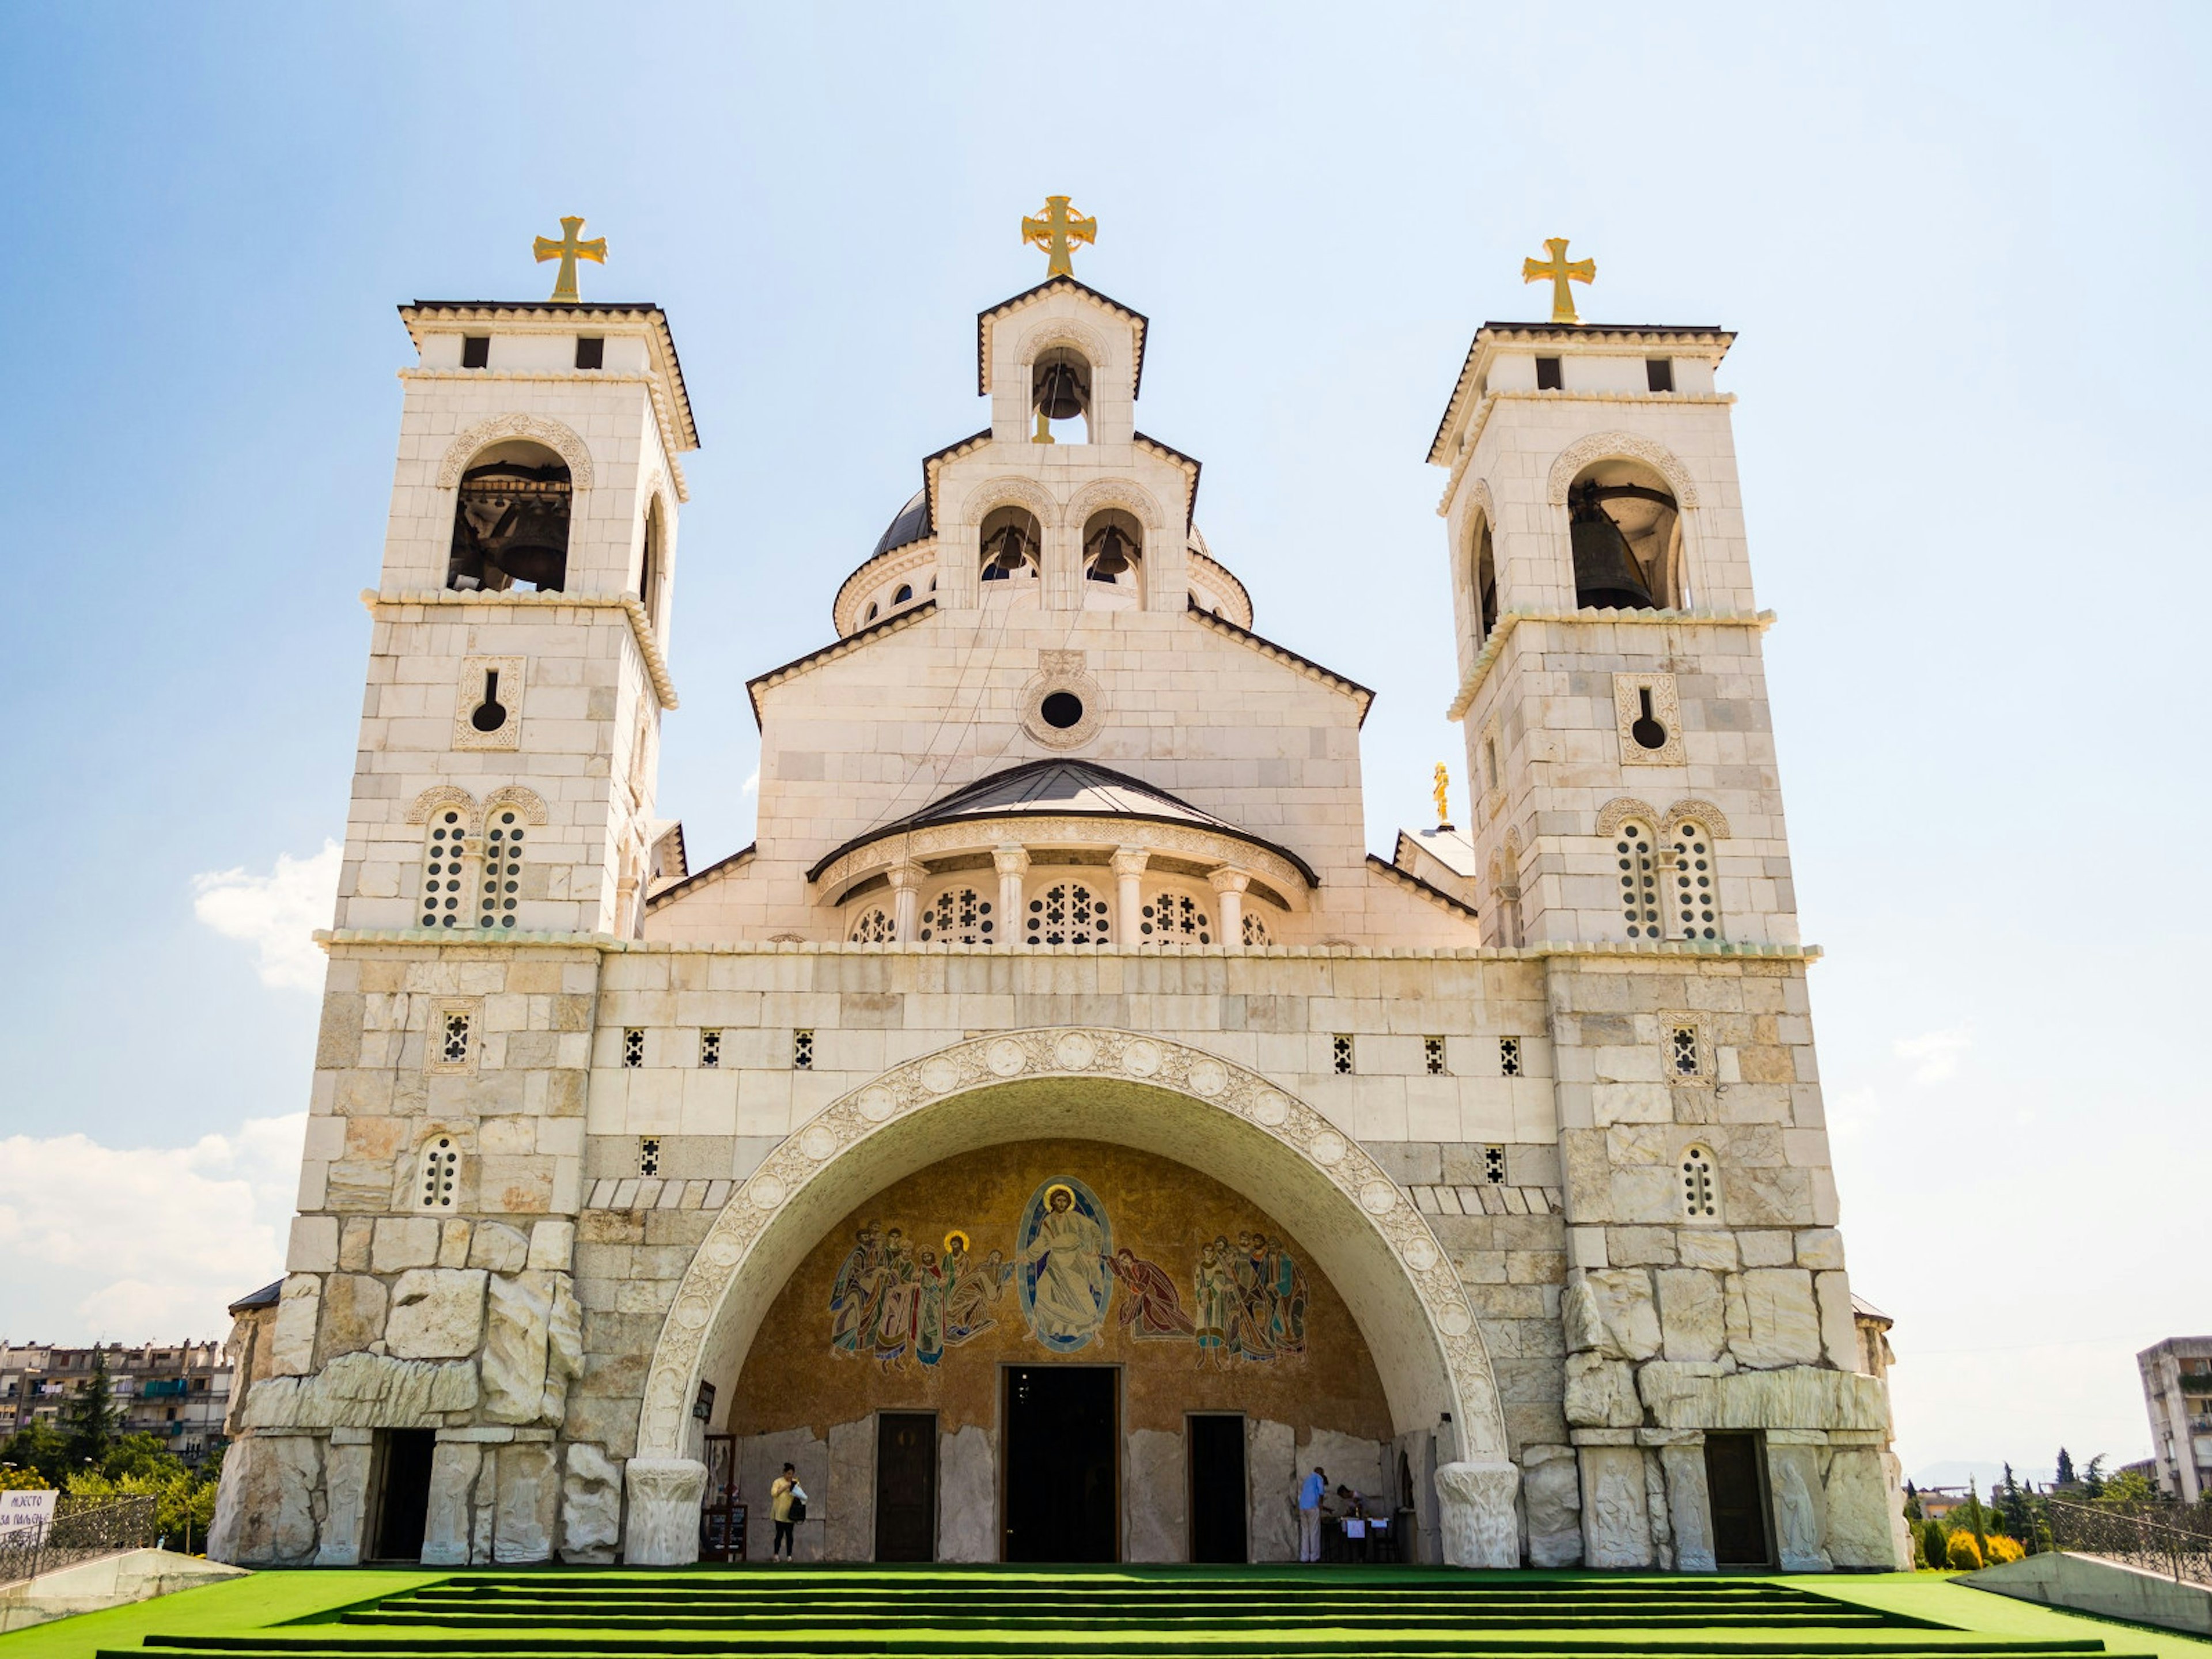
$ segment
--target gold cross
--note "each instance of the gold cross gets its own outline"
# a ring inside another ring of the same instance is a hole
[[[1568,238],[1549,238],[1544,242],[1552,258],[1547,263],[1530,258],[1523,259],[1524,283],[1547,278],[1553,283],[1552,321],[1556,324],[1577,324],[1578,320],[1570,286],[1571,282],[1593,283],[1595,276],[1595,261],[1587,258],[1571,263],[1566,261]]]
[[[1062,276],[1073,276],[1071,258],[1073,243],[1096,245],[1097,219],[1070,213],[1068,196],[1048,196],[1043,218],[1024,216],[1021,228],[1023,242],[1049,252],[1048,278]]]
[[[586,222],[584,217],[562,216],[563,237],[558,241],[540,236],[534,240],[535,259],[540,264],[557,258],[561,262],[550,301],[556,303],[580,303],[576,262],[580,258],[604,264],[608,252],[605,237],[586,241],[579,240],[578,233]]]

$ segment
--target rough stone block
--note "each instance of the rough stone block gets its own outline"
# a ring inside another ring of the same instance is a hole
[[[981,1425],[969,1424],[955,1434],[940,1436],[940,1509],[939,1558],[949,1562],[984,1562],[998,1560],[1000,1542],[994,1521],[997,1496],[996,1465],[989,1434]]]
[[[383,1337],[389,1297],[383,1282],[368,1274],[333,1273],[325,1284],[321,1302],[320,1357],[325,1365],[338,1356],[366,1350]]]
[[[1827,1364],[1843,1370],[1856,1370],[1860,1362],[1856,1323],[1847,1274],[1841,1271],[1820,1271],[1813,1275],[1823,1351]]]
[[[1564,1445],[1534,1445],[1522,1451],[1522,1500],[1528,1532],[1528,1565],[1540,1569],[1580,1565],[1583,1557],[1579,1473],[1575,1449]]]
[[[1187,1468],[1183,1436],[1178,1432],[1139,1429],[1127,1437],[1123,1506],[1126,1539],[1125,1559],[1132,1562],[1168,1562],[1182,1560],[1187,1553]]]
[[[339,1218],[325,1215],[301,1215],[292,1220],[285,1267],[289,1273],[331,1273],[338,1267]]]
[[[520,1273],[527,1265],[530,1241],[522,1231],[501,1222],[487,1221],[477,1224],[466,1265],[499,1273]]]
[[[1604,1322],[1609,1350],[1630,1359],[1640,1360],[1656,1356],[1661,1344],[1661,1325],[1655,1304],[1650,1273],[1643,1268],[1613,1268],[1591,1271],[1586,1280],[1595,1293]]]
[[[552,1445],[543,1441],[512,1443],[500,1448],[496,1454],[496,1499],[494,1521],[493,1556],[500,1563],[539,1562],[551,1559],[559,1495],[559,1478]]]
[[[1672,1361],[1705,1362],[1717,1359],[1728,1340],[1720,1279],[1714,1273],[1697,1268],[1661,1268],[1656,1273],[1664,1358]]]
[[[1582,1517],[1584,1565],[1595,1569],[1650,1568],[1654,1563],[1644,1467],[1644,1453],[1636,1447],[1587,1446],[1578,1449],[1583,1496]]]
[[[484,1460],[484,1448],[476,1443],[441,1440],[434,1449],[422,1562],[426,1565],[463,1565],[471,1564],[476,1542],[477,1486]],[[488,1560],[488,1552],[473,1559]]]
[[[565,1471],[562,1489],[560,1555],[564,1562],[604,1564],[612,1562],[621,1540],[622,1478],[619,1468],[598,1444],[573,1441],[565,1448]]]
[[[1657,1460],[1664,1481],[1676,1571],[1707,1572],[1717,1570],[1703,1444],[1699,1443],[1668,1444],[1658,1449]]]
[[[1729,1352],[1741,1364],[1754,1369],[1816,1364],[1821,1357],[1821,1334],[1819,1313],[1813,1295],[1810,1273],[1796,1268],[1749,1269],[1726,1280]]]
[[[442,1227],[435,1217],[378,1218],[374,1224],[372,1264],[376,1273],[389,1273],[434,1265],[442,1237]]]
[[[314,1344],[319,1322],[321,1281],[313,1275],[290,1275],[284,1283],[270,1338],[268,1365],[270,1376],[298,1376],[313,1370]]]
[[[478,1402],[476,1366],[467,1362],[445,1364],[405,1361],[361,1352],[335,1358],[310,1377],[264,1377],[251,1389],[245,1410],[243,1425],[250,1429],[283,1430],[437,1426],[445,1413],[469,1411]]]
[[[1819,1467],[1820,1447],[1778,1443],[1771,1433],[1765,1450],[1776,1540],[1781,1570],[1785,1572],[1823,1571],[1830,1570],[1832,1560],[1822,1545],[1827,1531],[1825,1498]]]
[[[1565,1413],[1569,1423],[1578,1427],[1633,1427],[1643,1421],[1643,1409],[1638,1397],[1631,1366],[1625,1361],[1608,1358],[1596,1353],[1570,1354],[1565,1364]]]
[[[1896,1571],[1910,1570],[1911,1559],[1899,1561],[1890,1510],[1891,1492],[1882,1468],[1882,1452],[1873,1449],[1838,1449],[1832,1453],[1825,1486],[1826,1549],[1836,1567]]]
[[[402,1273],[394,1286],[392,1309],[386,1328],[388,1352],[398,1358],[426,1359],[465,1358],[476,1352],[482,1335],[487,1274],[483,1270],[422,1268]]]

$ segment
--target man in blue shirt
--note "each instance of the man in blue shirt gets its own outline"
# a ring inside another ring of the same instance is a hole
[[[1303,1563],[1317,1562],[1320,1557],[1322,1504],[1328,1486],[1323,1469],[1317,1466],[1301,1484],[1297,1496],[1299,1533],[1299,1561]]]

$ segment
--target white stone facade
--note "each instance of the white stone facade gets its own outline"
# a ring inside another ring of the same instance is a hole
[[[1251,599],[1192,525],[1197,464],[1136,429],[1146,319],[1062,278],[983,313],[978,360],[991,427],[927,461],[922,491],[833,600],[834,644],[752,682],[763,747],[757,843],[694,873],[654,801],[689,410],[663,319],[647,307],[421,306],[375,626],[360,756],[288,1274],[227,1471],[215,1551],[239,1561],[343,1563],[371,1553],[373,1466],[389,1431],[434,1431],[425,1561],[689,1560],[698,1553],[703,1384],[728,1397],[770,1299],[841,1214],[932,1161],[1025,1136],[1083,1134],[1176,1158],[1283,1218],[1356,1315],[1382,1381],[1425,1555],[1465,1565],[1714,1566],[1704,1436],[1758,1431],[1774,1560],[1788,1568],[1905,1565],[1885,1384],[1861,1370],[1798,940],[1726,400],[1711,389],[1727,335],[1486,325],[1438,436],[1474,811],[1462,841],[1405,836],[1395,864],[1364,851],[1358,735],[1371,693],[1252,630]],[[483,456],[562,471],[570,537],[558,592],[455,587],[456,501]],[[1642,489],[1656,610],[1577,610],[1569,498],[1591,479]],[[873,1439],[854,1430],[798,1449],[821,1473],[811,1548],[865,1556]],[[938,1549],[965,1557],[993,1547],[991,1435],[946,1436]],[[1126,1554],[1173,1559],[1182,1531],[1179,1445],[1131,1435],[1124,1486],[1164,1496],[1123,1522]],[[1084,441],[1036,443],[1032,387],[1057,362],[1081,378]],[[1626,933],[1618,848],[1638,834],[1654,912]],[[1281,1424],[1253,1424],[1254,1468],[1319,1453]],[[1269,1559],[1292,1540],[1255,1485],[1251,1548]]]

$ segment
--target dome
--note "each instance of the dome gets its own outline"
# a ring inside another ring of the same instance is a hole
[[[917,491],[903,506],[887,527],[870,555],[872,558],[924,539],[933,532],[925,491]]]

